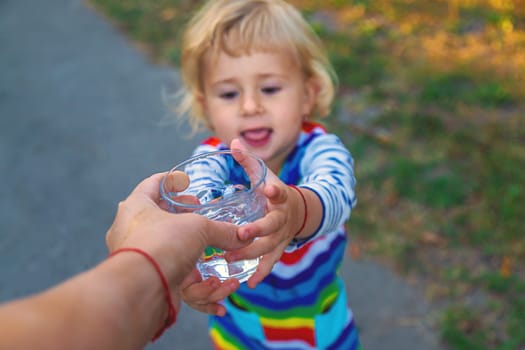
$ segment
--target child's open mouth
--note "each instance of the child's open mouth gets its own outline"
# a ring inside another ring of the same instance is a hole
[[[253,147],[260,147],[266,145],[270,140],[271,135],[273,130],[269,128],[259,128],[255,129],[251,129],[243,132],[242,131],[241,136],[245,143]]]

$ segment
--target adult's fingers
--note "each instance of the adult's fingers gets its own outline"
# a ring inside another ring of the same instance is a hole
[[[160,201],[160,184],[163,178],[167,174],[164,172],[162,173],[158,173],[154,174],[140,182],[131,193],[131,195],[141,194],[145,195],[157,203]]]
[[[188,188],[190,182],[189,180],[189,176],[185,173],[181,171],[173,171],[166,175],[164,183],[164,187],[167,192],[181,192]]]

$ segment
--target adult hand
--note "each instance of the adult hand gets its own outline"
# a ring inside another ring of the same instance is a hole
[[[199,256],[208,244],[227,249],[241,248],[248,243],[238,239],[237,227],[232,224],[211,221],[197,214],[173,214],[164,210],[159,193],[159,185],[164,174],[156,174],[140,183],[125,201],[120,203],[116,217],[106,236],[107,245],[110,253],[120,248],[136,248],[145,252],[157,262],[162,273],[169,283],[171,298],[166,297],[164,286],[152,265],[143,256],[133,253],[119,254],[47,290],[28,297],[0,305],[0,349],[7,349],[136,349],[143,348],[148,340],[161,334],[167,324],[172,309],[166,305],[167,301],[176,305],[180,303],[179,290],[184,279],[192,270]]]
[[[159,264],[169,280],[172,290],[176,290],[176,302],[179,303],[178,289],[185,277],[189,275],[206,246],[210,245],[229,250],[237,249],[246,246],[250,241],[241,241],[237,234],[238,227],[230,223],[218,222],[209,220],[203,216],[189,213],[185,214],[177,214],[169,213],[161,199],[159,191],[161,181],[165,173],[158,173],[142,181],[128,197],[127,199],[119,203],[117,214],[113,223],[106,235],[106,241],[110,253],[121,247],[137,247],[149,253]],[[172,186],[182,186],[176,180]]]

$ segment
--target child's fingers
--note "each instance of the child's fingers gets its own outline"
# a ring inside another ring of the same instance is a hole
[[[211,277],[206,280],[197,281],[187,286],[181,290],[182,294],[183,300],[188,303],[197,303],[206,302],[210,301],[209,296],[211,294],[218,288],[220,287],[220,282],[217,277]]]
[[[223,316],[226,311],[224,307],[218,303],[239,288],[240,284],[238,280],[234,278],[227,280],[222,283],[215,277],[212,277],[202,282],[196,283],[185,288],[182,292],[184,302],[191,306],[195,310],[212,315]]]
[[[271,236],[267,236],[256,240],[252,243],[246,247],[237,250],[231,251],[226,252],[225,256],[228,262],[250,259],[253,259],[261,256],[269,254],[274,251],[279,251],[279,257],[284,248],[281,249],[280,246],[285,246],[289,243],[287,242],[278,241],[277,237]]]
[[[239,287],[239,282],[235,279],[229,279],[221,283],[217,277],[211,277],[206,280],[198,283],[193,284],[185,288],[182,292],[184,301],[189,303],[200,304],[205,304],[219,301],[223,299],[234,291]]]
[[[180,289],[183,291],[189,286],[202,281],[202,278],[199,272],[196,267],[194,267],[190,274],[185,277],[181,284],[181,285]]]
[[[197,311],[207,314],[219,316],[224,316],[225,312],[226,312],[225,308],[221,304],[217,303],[199,304],[193,303],[187,303],[191,308]]]
[[[262,218],[255,221],[251,223],[248,223],[238,228],[238,235],[239,239],[244,240],[252,239],[258,237],[262,237],[267,236],[279,231],[285,224],[285,216],[281,212],[275,211],[271,211]]]
[[[264,255],[260,260],[256,272],[248,279],[247,284],[249,288],[255,288],[265,277],[269,275],[274,266],[279,260],[285,248],[280,249],[278,246],[276,249],[268,254]]]
[[[280,186],[275,183],[268,183],[266,187],[265,188],[264,193],[271,205],[277,205],[285,203],[288,198],[287,190],[283,190],[287,187],[283,184],[284,185]]]
[[[261,163],[255,158],[247,156],[245,152],[234,152],[237,151],[246,151],[245,146],[237,139],[235,139],[231,142],[230,147],[232,151],[232,155],[237,162],[243,167],[246,173],[250,179],[252,183],[258,183],[262,179],[260,175],[264,176],[267,174],[261,174]]]
[[[206,305],[204,311],[200,311],[211,315],[220,316],[222,317],[223,316],[226,314],[226,310],[224,306],[218,303],[213,303],[215,304],[210,304]]]

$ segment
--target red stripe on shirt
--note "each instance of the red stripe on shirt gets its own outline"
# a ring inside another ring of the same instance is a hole
[[[325,132],[327,132],[326,128],[321,124],[307,121],[304,121],[302,125],[302,130],[307,133],[310,133],[317,128],[319,128],[323,130]]]
[[[291,252],[290,253],[286,252],[283,253],[279,261],[286,265],[292,265],[298,263],[309,251],[315,241],[313,241],[306,244],[298,249]]]
[[[204,144],[209,145],[213,147],[217,147],[222,143],[220,139],[216,137],[210,137],[201,142]]]
[[[292,328],[288,329],[284,328],[279,328],[263,327],[264,332],[266,337],[269,341],[280,341],[301,340],[307,343],[313,347],[315,347],[315,334],[313,329],[308,327]]]

